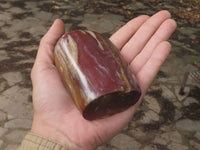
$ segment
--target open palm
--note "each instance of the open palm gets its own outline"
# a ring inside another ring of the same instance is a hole
[[[69,150],[78,149],[86,150],[93,149],[100,144],[108,140],[118,133],[128,122],[132,117],[136,109],[139,105],[147,89],[153,80],[171,50],[170,44],[166,41],[176,28],[176,23],[171,18],[170,14],[166,11],[161,11],[151,17],[145,16],[140,16],[130,21],[109,38],[120,51],[121,55],[126,59],[129,64],[132,71],[135,75],[142,91],[142,95],[138,103],[121,113],[119,113],[108,118],[92,121],[88,121],[83,118],[81,113],[75,105],[69,93],[64,86],[54,63],[54,59],[53,55],[56,42],[65,32],[63,23],[61,20],[57,19],[47,33],[42,39],[40,45],[35,63],[31,74],[33,85],[34,118],[31,131],[42,136],[55,140],[65,145],[71,149]]]

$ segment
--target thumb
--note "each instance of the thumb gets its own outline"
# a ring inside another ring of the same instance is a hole
[[[60,37],[65,33],[65,27],[63,21],[59,19],[56,19],[48,31],[41,40],[38,52],[36,59],[36,63],[38,60],[39,62],[41,61],[48,64],[53,63],[54,49],[55,46]]]
[[[33,67],[31,73],[31,78],[33,83],[34,83],[33,81],[42,69],[43,70],[48,70],[48,68],[52,68],[54,65],[54,48],[59,38],[65,33],[65,29],[64,24],[61,19],[56,19],[48,31],[41,40],[36,59]]]

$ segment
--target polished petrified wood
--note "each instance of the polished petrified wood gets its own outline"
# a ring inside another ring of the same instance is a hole
[[[77,106],[82,112],[84,117],[89,120],[98,119],[106,117],[123,111],[137,102],[141,94],[140,89],[138,86],[134,76],[130,71],[126,62],[123,60],[118,51],[108,38],[106,38],[102,35],[92,31],[75,30],[63,35],[57,43],[55,50],[55,63],[58,69],[66,87],[68,88]]]

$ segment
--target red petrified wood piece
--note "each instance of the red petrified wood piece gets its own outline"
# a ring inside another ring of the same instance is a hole
[[[133,105],[138,101],[141,94],[140,89],[137,84],[134,76],[130,71],[127,64],[121,57],[118,50],[114,46],[109,39],[95,32],[79,30],[75,30],[65,34],[61,37],[57,44],[55,48],[55,63],[66,86],[69,90],[75,102],[78,107],[82,112],[84,117],[89,120],[98,119],[118,113],[123,111],[129,107]]]

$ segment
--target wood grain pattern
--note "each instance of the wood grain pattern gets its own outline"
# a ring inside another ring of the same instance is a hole
[[[126,63],[120,55],[119,52],[111,42],[109,39],[97,33],[92,31],[75,30],[68,33],[64,34],[58,42],[55,48],[55,63],[62,77],[65,84],[69,89],[76,104],[79,109],[83,112],[83,116],[87,119],[90,120],[102,118],[123,111],[129,107],[137,102],[141,94],[140,89],[137,84],[133,75],[128,68]]]

